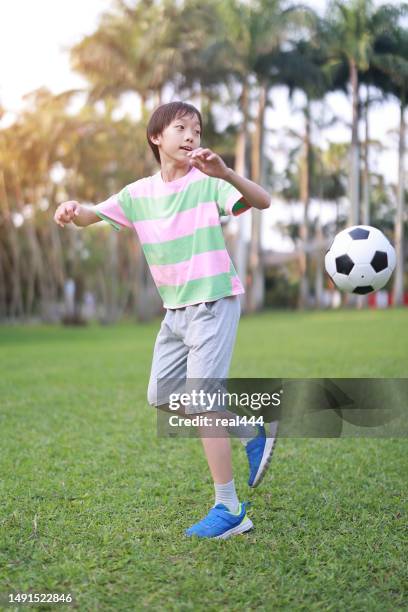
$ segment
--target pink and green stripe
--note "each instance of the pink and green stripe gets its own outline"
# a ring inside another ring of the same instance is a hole
[[[147,177],[127,186],[119,193],[96,207],[95,213],[107,221],[117,230],[122,226],[133,227],[139,237],[144,253],[165,308],[175,308],[245,292],[226,248],[220,220],[221,215],[240,214],[250,208],[237,189],[225,181],[208,176],[193,167],[185,177],[167,183],[163,182],[160,172],[151,177]]]

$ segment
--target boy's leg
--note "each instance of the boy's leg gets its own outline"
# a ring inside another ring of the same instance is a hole
[[[190,325],[187,341],[191,348],[188,358],[187,367],[187,378],[192,380],[192,385],[194,388],[194,379],[202,379],[205,387],[205,379],[223,380],[228,378],[240,315],[240,302],[238,296],[230,296],[216,301],[200,304],[197,312]],[[232,427],[226,426],[226,432],[240,439],[244,445],[259,434],[257,428],[252,425],[241,425]],[[228,418],[235,417],[235,414],[220,406],[221,417]],[[216,383],[214,387],[214,392],[222,386]]]
[[[226,431],[213,423],[209,426],[203,427],[198,427],[208,465],[213,479],[215,492],[215,499],[214,506],[221,503],[227,507],[230,512],[236,513],[239,508],[239,500],[236,491],[232,473],[231,448],[230,441]],[[222,413],[211,413],[210,420],[222,417]],[[220,429],[224,430],[224,437],[218,437],[220,434]]]
[[[219,484],[224,484],[231,481],[232,477],[231,446],[227,432],[225,432],[225,437],[218,437],[220,432],[220,427],[215,426],[198,427],[199,432],[206,456],[209,467],[214,483]],[[221,416],[221,413],[213,413],[213,417]]]
[[[233,296],[210,303],[199,304],[195,309],[190,320],[185,340],[190,349],[187,362],[187,380],[191,382],[193,387],[202,380],[209,379],[225,379],[228,375],[240,314],[240,305],[239,298]],[[216,412],[216,406],[214,411],[203,411],[212,424],[198,428],[206,457],[213,480],[216,494],[215,505],[219,503],[220,499],[224,499],[231,512],[235,512],[239,506],[232,474],[231,445],[227,430],[223,427],[215,424],[217,418],[225,417],[225,411]],[[186,412],[203,412],[202,408],[192,408]]]
[[[203,438],[203,444],[213,478],[216,497],[216,503],[213,511],[223,515],[212,516],[207,524],[198,523],[185,532],[187,536],[196,535],[203,537],[225,538],[231,535],[245,532],[252,528],[252,523],[246,515],[246,503],[239,503],[236,493],[232,473],[230,443],[228,437],[218,438]],[[154,406],[169,410],[166,382],[167,378],[185,381],[187,372],[187,356],[191,348],[185,341],[185,336],[188,329],[188,320],[190,315],[184,308],[176,311],[168,310],[162,322],[160,331],[156,339],[148,390],[148,402]],[[164,379],[164,384],[157,384],[158,379]],[[198,309],[198,304],[196,308],[192,307],[193,312]]]

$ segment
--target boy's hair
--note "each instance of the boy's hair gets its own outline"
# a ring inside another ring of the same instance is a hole
[[[202,132],[202,118],[200,112],[193,105],[179,101],[177,101],[161,105],[155,109],[149,120],[147,127],[147,137],[148,143],[158,163],[161,164],[159,150],[158,146],[151,141],[150,137],[155,137],[161,134],[166,127],[176,118],[180,118],[187,115],[190,116],[196,115],[200,124],[201,134]]]

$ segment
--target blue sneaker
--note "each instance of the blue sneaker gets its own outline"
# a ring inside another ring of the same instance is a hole
[[[233,535],[241,534],[248,531],[253,528],[253,523],[246,515],[246,509],[249,504],[248,502],[243,502],[239,504],[238,514],[231,513],[225,505],[220,503],[211,509],[205,518],[185,531],[186,536],[191,536],[195,535],[201,538],[226,539]]]
[[[249,441],[245,447],[248,459],[250,472],[249,476],[248,485],[251,487],[255,487],[259,485],[269,466],[275,446],[278,426],[278,421],[274,421],[268,424],[269,432],[268,438],[266,435],[265,427],[257,425],[259,432],[255,438]]]

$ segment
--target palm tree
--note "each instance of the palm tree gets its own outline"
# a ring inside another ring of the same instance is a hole
[[[378,38],[376,46],[376,53],[373,61],[372,78],[375,82],[387,95],[391,94],[399,100],[400,108],[398,164],[397,206],[395,224],[395,242],[397,259],[393,295],[393,303],[398,306],[404,303],[404,266],[405,262],[404,251],[404,213],[406,193],[405,188],[405,161],[406,147],[405,143],[406,133],[405,112],[408,101],[408,34],[406,29],[396,23],[392,35],[384,35]]]
[[[54,223],[39,208],[40,202],[48,206],[51,194],[49,172],[57,154],[56,150],[62,134],[67,128],[67,123],[63,116],[63,111],[70,97],[70,92],[54,98],[46,89],[39,89],[26,97],[27,107],[15,123],[2,134],[5,139],[11,130],[13,134],[5,155],[7,172],[3,175],[5,196],[10,208],[24,216],[29,208],[31,212],[31,218],[25,218],[18,232],[23,240],[21,255],[18,251],[19,240],[15,240],[15,231],[12,222],[10,227],[14,265],[23,269],[25,273],[20,275],[22,286],[21,294],[24,295],[24,313],[26,317],[32,317],[39,301],[40,315],[47,320],[51,302],[56,299],[57,283],[63,275],[61,269],[62,261],[61,252],[58,248],[59,243],[56,239],[57,229]],[[42,244],[52,244],[54,248],[43,250]]]
[[[258,62],[260,58],[277,50],[288,37],[290,27],[301,21],[304,11],[296,10],[289,3],[282,0],[261,0],[251,3],[234,0],[227,0],[218,5],[217,12],[224,27],[223,37],[218,39],[214,47],[215,51],[222,49],[226,69],[234,79],[240,83],[240,94],[236,102],[242,118],[236,141],[235,170],[246,177],[250,171],[246,166],[247,151],[249,146],[248,129],[251,118],[251,102],[255,109],[254,118],[255,128],[251,149],[251,179],[263,183],[262,169],[265,111],[269,103],[268,96],[270,85],[258,67]],[[252,208],[252,231],[248,262],[248,252],[243,236],[244,216],[238,218],[237,246],[235,256],[238,272],[247,289],[247,302],[244,309],[255,310],[261,307],[263,303],[264,275],[262,260],[260,256],[262,227],[261,229],[262,213]],[[255,100],[251,100],[251,93],[255,89]],[[247,284],[247,271],[249,283]]]
[[[359,92],[360,80],[359,75],[368,71],[373,56],[375,41],[381,33],[392,28],[398,7],[387,5],[376,8],[372,0],[351,0],[345,1],[333,0],[328,7],[325,18],[320,24],[320,38],[327,52],[329,68],[343,61],[347,62],[352,102],[352,116],[350,162],[350,182],[349,186],[350,208],[350,215],[349,222],[353,225],[360,222],[360,161],[358,128],[360,116],[360,96]]]
[[[7,167],[10,161],[10,151],[8,145],[9,141],[4,130],[0,140],[0,158],[1,162],[0,179],[0,213],[1,217],[0,234],[1,256],[0,254],[1,268],[1,275],[2,310],[4,319],[8,316],[12,319],[16,319],[24,315],[24,308],[22,292],[22,279],[21,246],[17,230],[12,218],[12,213],[6,181],[6,177],[9,170]],[[9,297],[9,306],[7,306],[7,297]]]
[[[302,152],[300,168],[299,195],[300,199],[303,204],[303,219],[300,229],[300,234],[303,250],[300,260],[300,278],[299,307],[303,308],[308,306],[310,301],[309,290],[309,268],[310,258],[307,254],[307,249],[309,238],[309,216],[308,212],[311,192],[311,169],[312,147],[311,140],[312,106],[313,101],[322,99],[327,92],[333,89],[344,88],[345,84],[344,73],[340,70],[330,72],[330,77],[324,69],[326,58],[322,47],[315,43],[302,40],[292,43],[290,50],[279,50],[260,59],[258,66],[260,71],[267,75],[272,84],[282,84],[288,87],[290,99],[296,91],[300,91],[304,94],[305,102],[302,110],[304,119],[304,131],[302,137]]]

